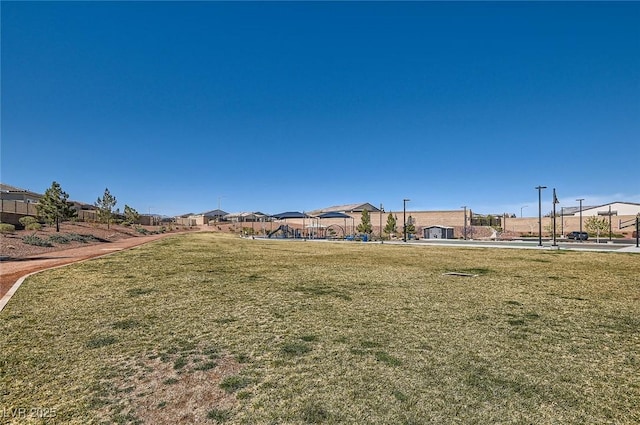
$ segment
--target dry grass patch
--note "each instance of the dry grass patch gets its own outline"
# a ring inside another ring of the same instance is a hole
[[[25,406],[56,408],[58,423],[216,423],[243,424],[284,423],[368,424],[455,423],[640,423],[640,384],[636,378],[640,367],[640,263],[637,256],[620,254],[447,248],[369,244],[262,241],[207,234],[189,234],[29,278],[0,315],[0,394],[7,409]],[[447,272],[474,274],[473,278],[446,276]]]
[[[237,386],[230,390],[229,382],[241,381],[245,388],[251,381],[241,376],[242,365],[229,355],[221,355],[216,352],[197,350],[189,354],[156,354],[150,354],[143,358],[124,361],[114,368],[120,372],[102,380],[99,385],[104,391],[102,398],[94,402],[104,406],[98,410],[98,418],[107,423],[189,424],[211,423],[211,420],[222,422],[229,418],[233,409],[237,406],[236,391],[241,387]]]

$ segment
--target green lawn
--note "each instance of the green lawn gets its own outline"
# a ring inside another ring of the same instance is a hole
[[[640,423],[640,256],[631,254],[425,247],[364,243],[330,243],[263,241],[200,233],[172,237],[125,252],[36,275],[28,279],[0,315],[0,417],[7,423],[106,423],[377,424],[468,423],[561,424]],[[446,272],[471,273],[477,277],[447,276]]]

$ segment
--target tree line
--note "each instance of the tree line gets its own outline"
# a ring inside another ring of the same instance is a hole
[[[367,210],[363,210],[361,216],[361,222],[355,229],[360,233],[370,235],[373,231],[370,215]],[[383,231],[389,237],[398,233],[397,222],[397,218],[392,213],[388,213],[387,220]],[[408,235],[415,234],[416,230],[413,217],[410,214],[407,218],[406,228],[406,232]]]
[[[69,195],[63,190],[58,182],[54,181],[51,186],[46,191],[36,206],[38,218],[50,225],[56,225],[56,232],[60,232],[60,223],[77,218],[77,212],[72,202],[68,201]],[[108,229],[119,211],[114,210],[117,203],[116,197],[111,194],[108,188],[105,188],[104,194],[98,198],[94,205],[97,209],[97,218],[99,222],[106,224]],[[139,213],[134,209],[127,205],[124,206],[124,222],[131,224],[136,223],[140,217]]]

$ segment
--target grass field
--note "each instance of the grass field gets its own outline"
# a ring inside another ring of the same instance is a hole
[[[631,254],[423,247],[382,244],[261,241],[203,233],[171,237],[133,250],[29,277],[0,316],[0,416],[5,423],[69,423],[392,424],[487,424],[625,424],[640,423],[640,257]],[[447,272],[470,273],[476,277],[450,276]]]

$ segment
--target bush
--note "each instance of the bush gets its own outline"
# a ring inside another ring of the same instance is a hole
[[[145,235],[149,234],[149,231],[147,229],[140,227],[136,229],[137,232],[142,234]]]
[[[84,235],[73,233],[69,233],[66,237],[71,241],[85,243],[98,241],[98,239],[92,235]]]
[[[50,247],[54,246],[48,241],[42,239],[37,236],[33,235],[27,235],[29,236],[24,236],[22,239],[25,244],[26,244],[43,247]]]
[[[42,229],[42,225],[41,224],[37,222],[33,222],[26,225],[25,228],[27,230],[37,231]]]
[[[11,224],[5,223],[0,223],[0,233],[3,234],[9,234],[14,232],[15,230],[15,226]]]
[[[24,216],[19,219],[19,222],[23,227],[28,228],[28,226],[37,222],[36,218],[31,216]]]
[[[57,235],[53,235],[49,236],[49,242],[53,243],[66,244],[70,242],[70,239],[67,237],[63,235],[55,234]]]

